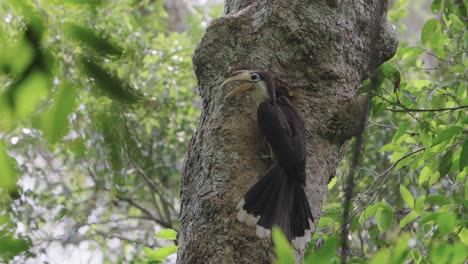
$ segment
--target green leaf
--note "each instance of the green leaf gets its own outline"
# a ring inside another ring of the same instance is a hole
[[[398,170],[405,166],[406,166],[411,163],[413,163],[416,159],[417,156],[409,156],[402,160],[395,166],[395,170]]]
[[[54,219],[55,221],[59,221],[67,214],[71,212],[66,208],[64,206],[57,214],[58,215],[55,215]]]
[[[419,221],[419,225],[423,225],[431,222],[436,221],[437,217],[438,217],[438,213],[426,213],[428,214],[423,214],[422,219]]]
[[[360,222],[362,223],[368,219],[369,218],[375,215],[376,211],[377,213],[378,206],[377,204],[373,204],[373,205],[368,206],[361,215],[360,218]]]
[[[430,166],[425,166],[421,171],[419,178],[418,184],[420,188],[427,180],[428,180],[432,173],[432,170],[428,167]]]
[[[442,5],[442,0],[433,0],[431,6],[431,10],[433,14],[437,14],[441,9]]]
[[[14,113],[12,108],[11,110],[11,105],[10,105],[8,96],[2,95],[0,95],[0,131],[6,131],[10,130],[16,121],[15,117],[14,119]]]
[[[41,100],[45,99],[50,89],[50,84],[49,77],[45,73],[41,71],[35,70],[29,74],[23,79],[10,88],[14,91],[12,91],[15,101],[14,103],[17,117],[22,118],[30,117],[37,109],[41,101]]]
[[[76,158],[79,159],[83,157],[86,153],[87,148],[86,147],[85,140],[82,138],[76,138],[76,139],[69,141],[68,142],[68,146],[69,150],[73,152]]]
[[[395,264],[399,264],[407,262],[405,261],[409,253],[409,251],[408,244],[410,239],[410,235],[408,233],[404,233],[404,234],[399,236],[398,238],[398,242],[393,248],[393,250],[390,263]]]
[[[177,234],[177,232],[175,230],[171,229],[162,229],[156,236],[156,238],[164,239],[169,240],[176,240]]]
[[[432,37],[435,31],[440,29],[441,27],[440,22],[435,18],[431,18],[433,19],[429,19],[424,25],[421,32],[421,40],[422,44],[426,44]]]
[[[439,171],[437,171],[433,173],[430,177],[429,181],[429,185],[432,185],[437,182],[437,181],[440,177],[440,175]]]
[[[409,150],[406,148],[401,148],[401,152],[399,151],[397,151],[393,152],[391,159],[390,157],[390,162],[393,163],[403,158],[406,154],[406,152]]]
[[[427,196],[426,201],[431,204],[436,204],[440,206],[441,205],[449,204],[450,203],[450,199],[447,197],[443,195],[439,194],[435,194]]]
[[[114,44],[100,36],[93,30],[84,26],[80,25],[70,22],[65,22],[63,26],[65,34],[71,38],[93,49],[99,53],[103,56],[121,56],[123,53],[123,49]]]
[[[459,17],[453,13],[450,13],[449,16],[450,21],[451,21],[453,26],[455,30],[463,30],[464,26],[463,20],[462,22]]]
[[[333,258],[336,257],[336,252],[338,245],[339,241],[338,237],[334,236],[328,239],[322,247],[304,260],[304,264],[328,263],[333,263]],[[296,262],[291,262],[294,263]]]
[[[395,133],[392,139],[392,142],[396,142],[401,136],[403,136],[408,129],[411,125],[411,123],[409,122],[402,122],[399,126],[398,130]]]
[[[124,81],[117,77],[111,74],[106,70],[92,60],[83,58],[82,57],[81,62],[88,74],[94,78],[97,86],[103,91],[105,95],[114,100],[116,100],[122,103],[126,103],[131,104],[140,101],[143,97],[140,92]]]
[[[416,105],[417,101],[417,98],[410,93],[410,92],[406,90],[402,90],[403,93],[407,99],[409,99],[410,102],[414,105]],[[408,101],[405,105],[407,107],[411,106],[411,103],[410,105]]]
[[[274,226],[272,232],[272,236],[274,244],[274,250],[277,256],[277,264],[295,264],[295,257],[293,251],[293,250],[287,239],[280,228],[276,226]]]
[[[464,129],[460,126],[451,126],[439,133],[439,135],[433,140],[433,144],[436,145],[442,143],[443,141],[450,140],[456,135],[460,133]]]
[[[433,82],[430,80],[417,80],[413,82],[412,81],[412,86],[415,88],[420,89],[424,87],[428,86]]]
[[[407,206],[411,209],[415,208],[414,207],[414,199],[411,193],[407,188],[402,185],[400,185],[400,193]]]
[[[461,242],[466,246],[468,246],[468,229],[464,227],[459,233],[458,236],[459,237]]]
[[[430,41],[428,42],[429,46],[434,52],[436,55],[442,58],[445,58],[446,56],[445,48],[445,44],[449,42],[450,38],[445,34],[441,32],[440,27],[435,31],[433,32]]]
[[[7,234],[4,231],[0,237],[0,245],[1,259],[6,262],[2,263],[7,263],[16,256],[20,254],[22,252],[27,250],[31,245],[31,244],[28,240],[21,238],[16,238],[16,236],[15,235]],[[2,227],[4,227],[3,224]]]
[[[412,250],[411,253],[410,253],[413,260],[415,264],[417,264],[421,263],[422,259],[422,256],[419,250]]]
[[[460,172],[464,170],[465,167],[468,166],[468,139],[467,139],[462,146],[462,148],[459,160],[459,170]]]
[[[372,264],[385,264],[389,262],[390,257],[391,253],[389,249],[387,248],[382,248],[376,252],[373,257],[369,263]]]
[[[383,64],[377,69],[388,79],[391,79],[395,70],[393,63],[389,62],[387,62]]]
[[[38,120],[40,124],[38,126],[43,132],[47,140],[52,144],[56,142],[66,135],[69,129],[69,125],[68,118],[71,113],[76,107],[76,96],[77,96],[73,87],[68,85],[58,91],[54,99],[55,103],[52,107],[41,114]]]
[[[431,263],[452,263],[452,257],[450,245],[446,243],[441,243],[433,246],[429,252],[431,255]]]
[[[425,50],[413,47],[405,47],[403,48],[399,48],[397,52],[401,52],[401,60],[407,60],[411,59],[413,60],[419,57],[424,51]]]
[[[419,134],[421,142],[426,149],[430,147],[432,143],[432,139],[430,134],[428,133],[426,129],[419,129]]]
[[[64,3],[68,4],[83,5],[87,5],[93,7],[95,7],[102,4],[102,0],[64,0]]]
[[[422,196],[418,197],[415,203],[415,210],[419,212],[423,211],[424,210],[426,197],[425,195],[420,195]]]
[[[401,228],[405,227],[406,225],[414,220],[420,216],[420,214],[419,213],[415,211],[412,211],[402,219],[399,224]]]
[[[462,74],[465,70],[465,67],[462,65],[457,65],[455,66],[450,70],[454,73]]]
[[[444,155],[441,160],[441,162],[439,166],[439,169],[440,177],[443,177],[448,174],[452,166],[452,160],[453,152],[450,150],[444,154]]]
[[[337,181],[337,177],[336,176],[332,178],[332,179],[328,184],[328,190],[330,190],[336,185]]]
[[[35,47],[33,47],[31,43],[25,39],[20,39],[17,43],[2,47],[3,51],[0,55],[0,64],[6,69],[5,72],[14,75],[21,75],[31,64],[37,55],[37,51]]]
[[[376,215],[377,224],[380,232],[384,232],[388,230],[391,226],[393,219],[393,211],[394,210],[390,211],[391,210],[380,208]]]
[[[334,218],[326,216],[322,217],[321,217],[317,226],[320,227],[322,227],[327,226],[335,221]]]
[[[437,218],[438,230],[443,234],[445,234],[451,232],[454,228],[457,220],[456,215],[450,212],[448,213],[440,213]]]
[[[16,184],[19,178],[19,175],[15,168],[15,164],[13,160],[7,153],[4,142],[0,140],[0,166],[1,170],[0,177],[0,190],[11,195],[17,194],[18,187]]]
[[[144,253],[147,255],[149,260],[151,261],[156,260],[163,260],[169,256],[177,252],[178,248],[178,247],[174,245],[169,245],[171,246],[167,246],[163,247],[153,250],[151,248],[145,247],[143,249]]]
[[[465,188],[464,193],[465,197],[465,201],[468,201],[468,183],[465,182]],[[466,205],[465,206],[466,208]]]
[[[466,263],[466,262],[468,258],[468,251],[466,246],[465,246],[461,243],[456,243],[450,246],[452,246],[452,254],[451,263]]]
[[[399,150],[401,149],[401,145],[399,144],[393,143],[389,143],[385,145],[377,150],[379,152],[385,152]]]

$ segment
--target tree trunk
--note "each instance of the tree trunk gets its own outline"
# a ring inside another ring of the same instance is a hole
[[[189,29],[188,28],[186,21],[187,18],[189,13],[187,5],[184,0],[164,0],[164,6],[169,15],[168,20],[168,28],[170,31],[179,32],[183,32]]]
[[[397,46],[396,36],[386,18],[386,4],[383,12],[377,12],[378,19],[383,25],[375,46],[370,47],[376,3],[381,0],[355,0],[343,2],[339,0],[294,1],[272,0],[226,0],[225,7],[226,15],[216,20],[210,25],[195,52],[193,60],[203,106],[198,128],[189,144],[181,185],[181,206],[178,263],[271,263],[274,259],[271,240],[256,238],[255,228],[236,221],[236,206],[246,192],[262,175],[269,166],[257,156],[263,140],[256,123],[256,105],[250,96],[242,96],[226,101],[222,100],[228,89],[219,85],[235,70],[269,70],[281,84],[289,90],[298,111],[303,117],[306,127],[308,156],[307,165],[307,194],[316,225],[319,219],[328,181],[333,177],[344,150],[344,143],[356,133],[357,117],[362,109],[362,97],[356,97],[357,88],[367,76],[370,49],[379,49],[379,61],[383,62],[393,56]],[[298,252],[300,258],[305,252]]]

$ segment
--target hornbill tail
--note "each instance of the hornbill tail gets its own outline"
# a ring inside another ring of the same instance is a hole
[[[279,226],[296,249],[304,249],[311,239],[311,235],[314,227],[312,214],[310,210],[303,186],[300,182],[293,178],[288,176],[278,161],[272,165],[272,166],[266,173],[245,195],[243,199],[237,206],[238,212],[237,216],[238,220],[245,223],[250,226],[256,225],[256,235],[261,238],[269,237],[273,226]]]

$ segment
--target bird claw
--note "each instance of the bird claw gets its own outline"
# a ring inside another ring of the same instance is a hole
[[[272,161],[272,160],[269,154],[265,153],[266,152],[259,151],[257,154],[259,158],[263,161],[267,163],[271,163]]]

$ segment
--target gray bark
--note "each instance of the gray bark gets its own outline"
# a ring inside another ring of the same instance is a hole
[[[164,0],[164,6],[168,14],[168,30],[176,32],[183,32],[188,30],[188,26],[186,22],[189,12],[187,5],[184,0]]]
[[[345,142],[356,133],[356,118],[362,109],[362,97],[355,97],[361,81],[366,78],[370,49],[379,49],[379,61],[383,62],[393,56],[397,46],[396,36],[383,13],[378,15],[384,25],[376,46],[369,47],[375,2],[382,0],[354,0],[343,2],[339,0],[292,1],[276,0],[226,0],[224,16],[214,21],[208,28],[195,53],[193,60],[203,106],[198,128],[189,144],[181,185],[181,206],[178,263],[271,263],[274,259],[271,240],[256,238],[254,228],[238,222],[236,218],[236,205],[248,189],[258,180],[269,166],[257,156],[262,142],[256,122],[256,105],[249,96],[241,96],[224,102],[223,97],[233,87],[220,87],[221,82],[235,70],[267,70],[273,73],[278,82],[289,89],[293,102],[305,121],[308,144],[307,179],[307,194],[315,222],[319,220],[323,201],[329,180],[335,175],[337,165],[343,154]],[[304,251],[297,254],[302,257]]]

